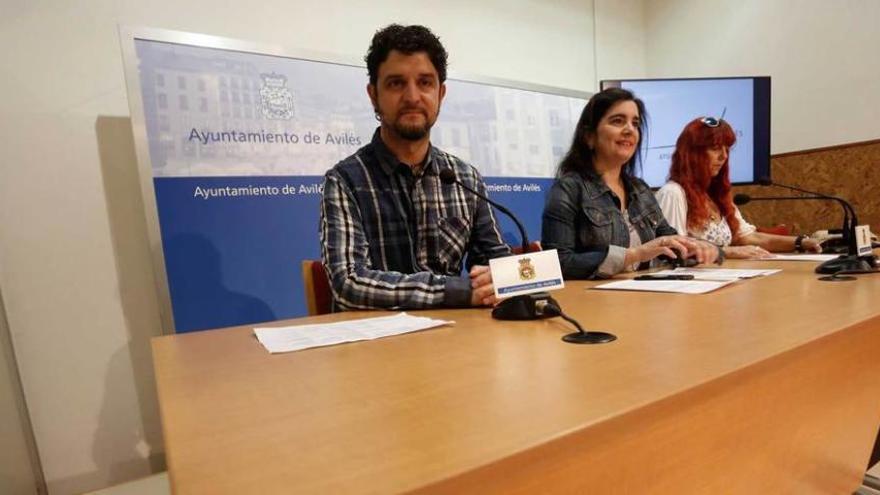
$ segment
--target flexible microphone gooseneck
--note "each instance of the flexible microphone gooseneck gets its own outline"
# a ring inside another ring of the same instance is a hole
[[[797,200],[810,199],[827,200],[830,199],[822,196],[781,196],[753,197],[747,194],[741,193],[734,195],[733,203],[738,206],[747,204],[753,201],[778,200]]]
[[[848,247],[848,254],[853,255],[857,255],[857,248],[854,230],[858,223],[857,215],[852,204],[842,198],[813,191],[809,191],[798,187],[774,182],[765,176],[757,180],[759,185],[766,186],[774,186],[817,197],[838,202],[844,210],[844,215],[842,231]]]
[[[847,210],[852,218],[856,218],[856,214],[852,204],[842,198],[813,191],[806,190],[798,187],[775,182],[766,177],[763,177],[758,179],[757,183],[762,186],[773,186],[791,190],[812,196],[815,196],[836,201],[844,207],[846,216]],[[857,225],[857,220],[853,220],[853,225]]]
[[[450,168],[445,168],[440,171],[439,175],[440,179],[443,184],[456,184],[460,187],[476,196],[505,214],[512,219],[519,231],[521,237],[522,253],[529,253],[529,240],[525,229],[517,217],[508,209],[502,205],[490,199],[486,196],[467,186],[457,179],[454,171]]]
[[[752,197],[747,194],[736,194],[732,201],[737,205],[743,205],[752,201],[773,200],[830,200],[838,202],[843,209],[844,216],[842,230],[844,238],[847,244],[847,254],[821,263],[815,268],[815,272],[821,274],[836,274],[840,272],[853,273],[871,273],[877,271],[878,264],[877,257],[872,254],[859,256],[855,234],[855,228],[858,224],[857,216],[854,209],[850,203],[841,198],[786,185],[775,183],[763,177],[757,182],[762,185],[773,185],[809,195],[810,196],[790,196]],[[819,280],[832,281],[845,280],[845,278],[824,277]]]
[[[569,343],[586,344],[593,344],[610,342],[616,340],[616,336],[603,332],[586,332],[576,320],[564,314],[559,305],[547,292],[541,292],[511,297],[503,300],[492,310],[492,318],[507,320],[528,320],[559,316],[573,324],[579,331],[565,335],[562,340]],[[451,168],[445,168],[440,171],[439,176],[442,183],[449,185],[455,184],[491,205],[512,219],[520,232],[523,253],[529,253],[529,242],[525,229],[517,217],[507,208],[459,181]]]

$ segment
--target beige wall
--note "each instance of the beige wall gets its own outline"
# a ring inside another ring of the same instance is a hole
[[[647,44],[646,33],[645,4],[644,0],[595,0],[596,61],[598,80],[607,79],[646,78],[646,56]]]
[[[32,439],[29,436],[31,431],[20,388],[19,378],[5,316],[2,294],[0,294],[0,447],[0,492],[4,495],[29,495],[37,493],[39,475],[35,472],[39,465]]]
[[[0,0],[0,116],[0,281],[33,427],[50,494],[75,493],[138,477],[163,468],[162,447],[148,340],[159,332],[160,320],[135,164],[116,24],[156,27],[217,35],[274,45],[361,57],[374,30],[392,21],[428,24],[442,37],[451,54],[451,70],[588,91],[594,89],[592,0],[542,2],[523,0],[420,2],[319,2],[299,0],[227,3],[207,0],[134,2],[111,0],[81,2]]]
[[[880,1],[870,0],[645,0],[647,74],[652,77],[751,75],[772,75],[772,153],[780,153],[880,138],[880,120],[877,116],[880,105],[880,67],[877,50],[880,45]]]

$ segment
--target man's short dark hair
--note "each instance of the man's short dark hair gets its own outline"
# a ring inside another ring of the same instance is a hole
[[[392,50],[396,50],[408,56],[418,52],[426,52],[429,58],[437,71],[440,82],[445,82],[446,78],[448,54],[438,38],[428,28],[418,25],[403,26],[398,24],[391,24],[378,31],[374,35],[369,49],[365,57],[369,75],[370,84],[376,85],[380,66],[388,57]]]

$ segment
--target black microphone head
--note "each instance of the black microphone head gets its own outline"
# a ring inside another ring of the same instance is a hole
[[[454,171],[450,168],[444,168],[440,170],[439,175],[441,182],[445,184],[452,184],[456,182],[456,176]]]
[[[751,197],[747,194],[739,193],[741,194],[738,194],[734,195],[733,200],[734,204],[737,205],[743,205],[748,203],[751,201]]]
[[[764,176],[757,179],[757,184],[764,186],[768,186],[773,185],[773,184],[772,180],[768,177]]]

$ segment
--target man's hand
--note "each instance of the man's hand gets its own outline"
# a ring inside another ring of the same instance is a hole
[[[488,266],[482,265],[475,265],[470,272],[470,276],[472,291],[471,306],[492,306],[496,304],[497,300],[494,293],[494,286],[492,280],[491,273]]]

